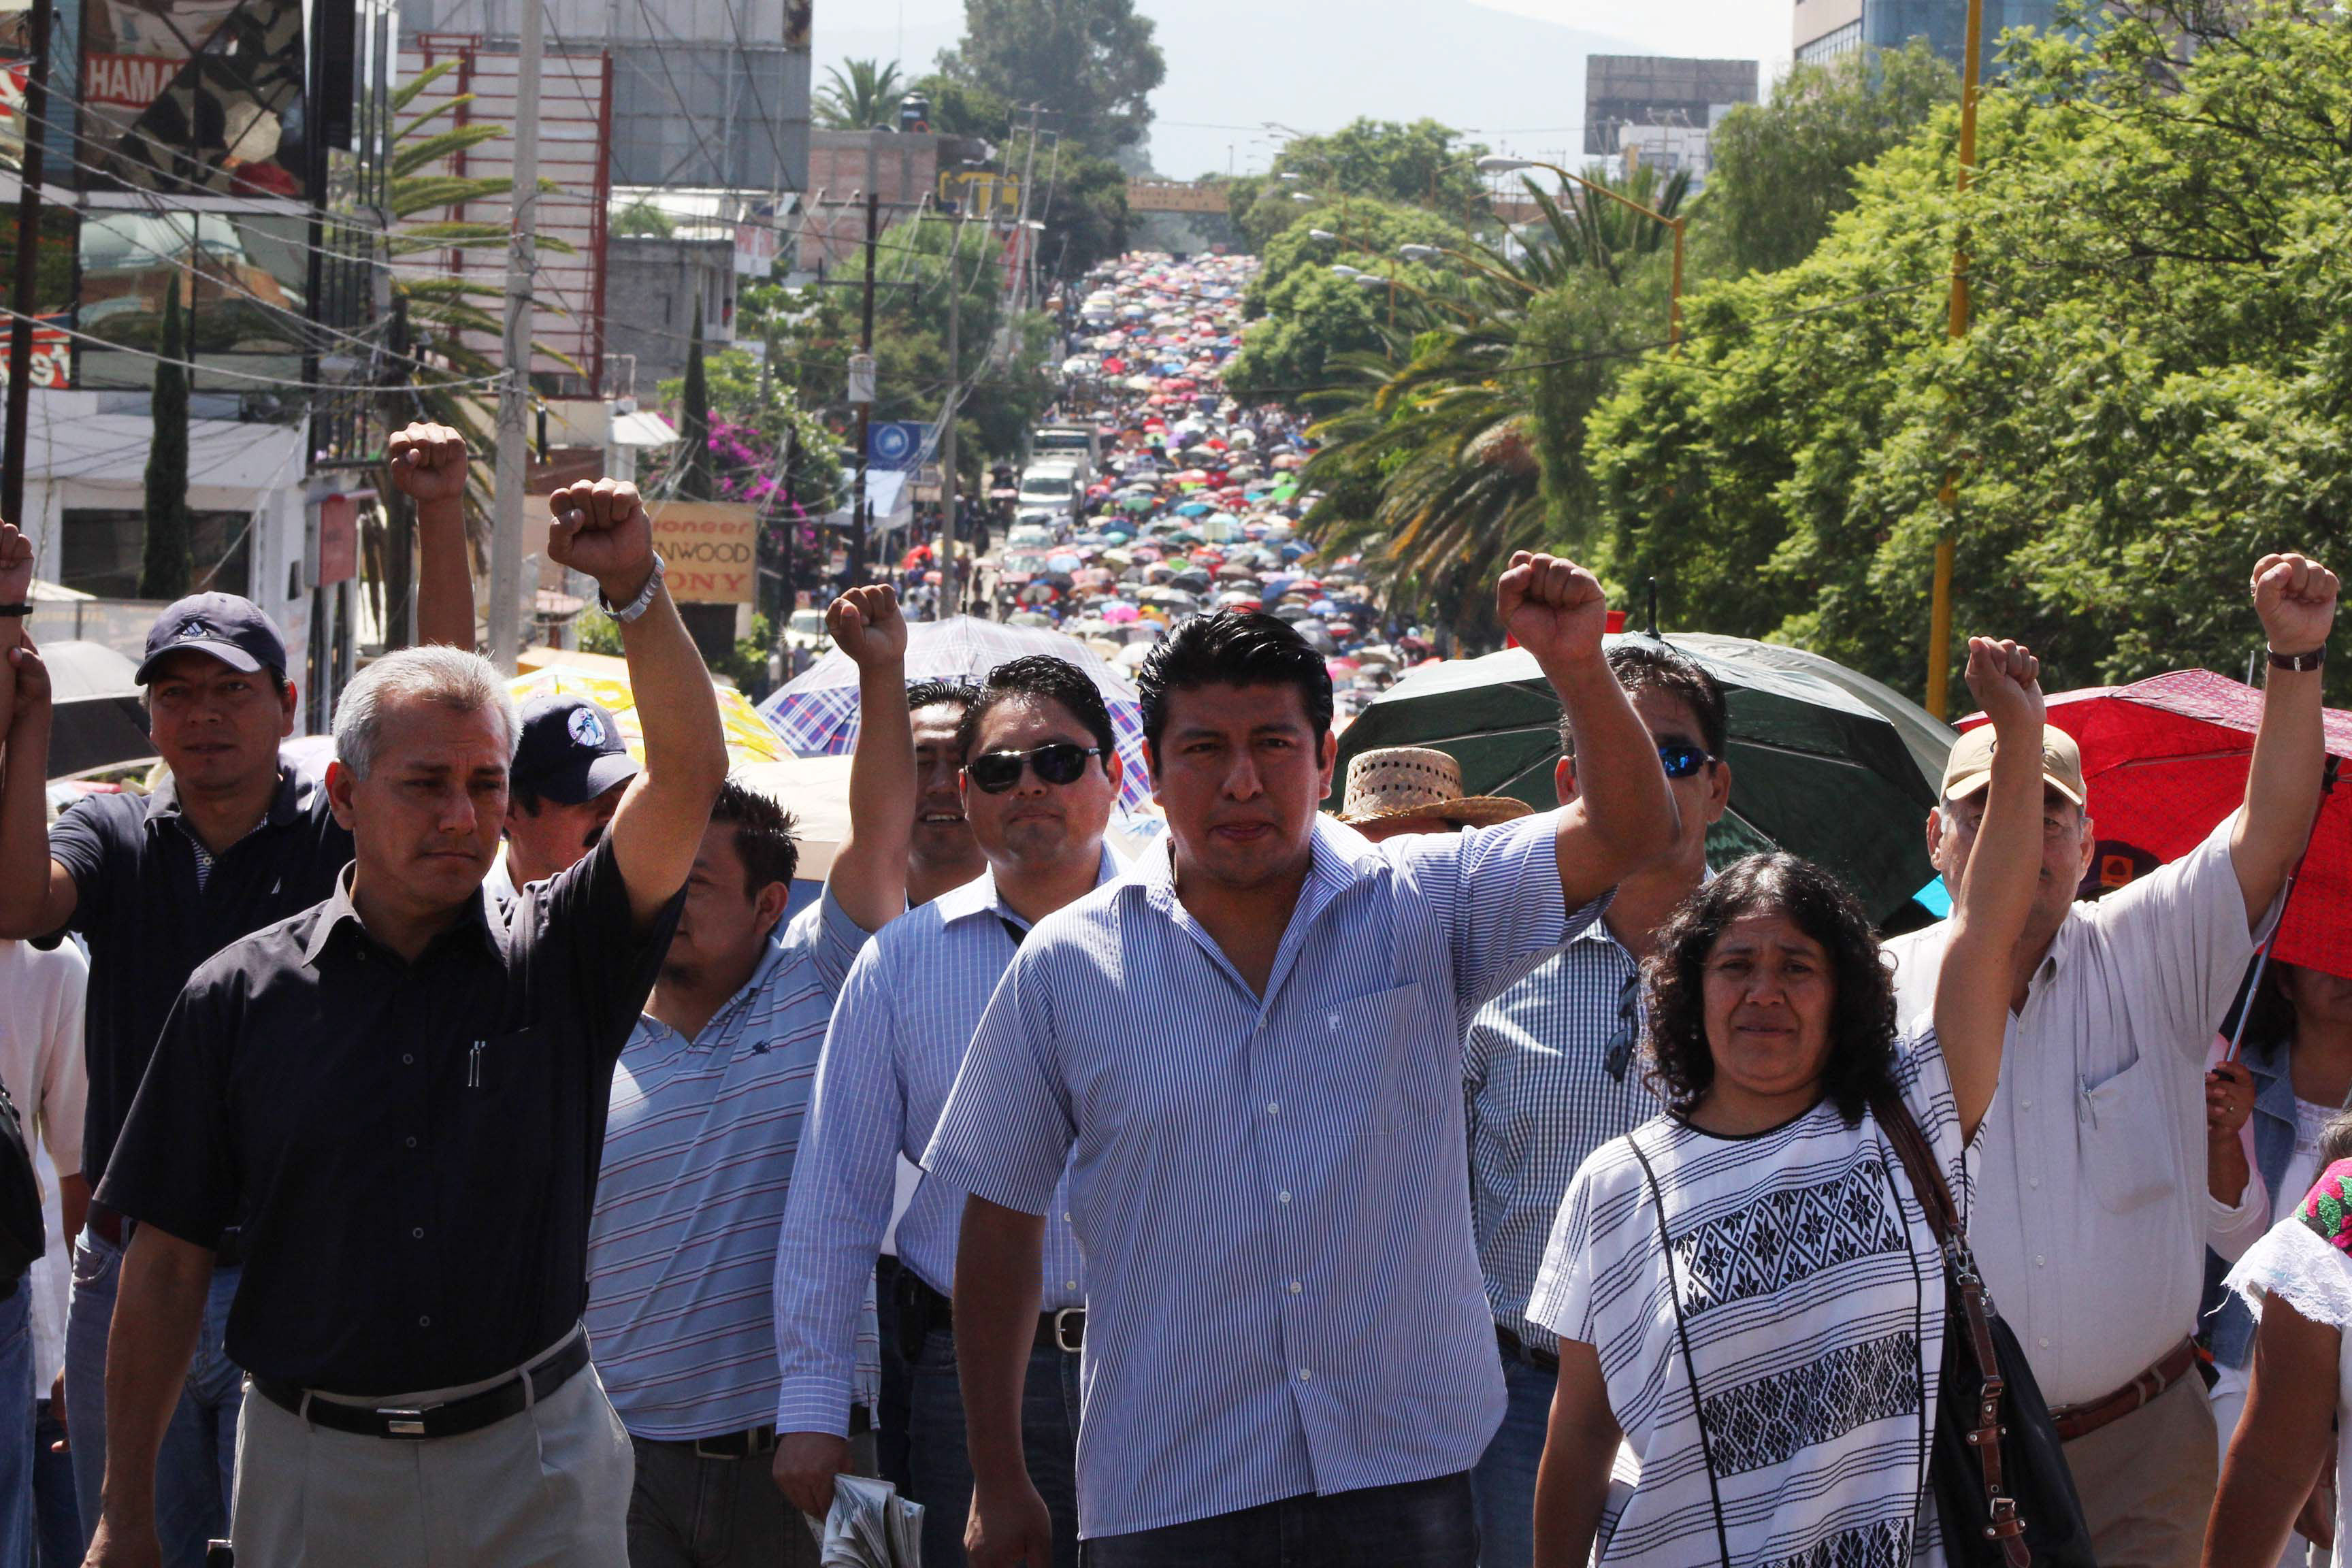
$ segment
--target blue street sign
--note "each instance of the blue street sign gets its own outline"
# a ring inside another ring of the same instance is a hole
[[[868,459],[870,467],[908,472],[917,467],[930,437],[930,425],[922,421],[873,422],[868,433]]]

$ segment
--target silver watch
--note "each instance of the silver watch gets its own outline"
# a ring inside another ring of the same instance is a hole
[[[666,563],[656,552],[653,557],[653,568],[643,586],[632,601],[625,606],[615,606],[605,597],[600,584],[598,597],[601,606],[616,620],[624,623],[633,622],[641,616],[651,605],[657,588],[664,579]]]

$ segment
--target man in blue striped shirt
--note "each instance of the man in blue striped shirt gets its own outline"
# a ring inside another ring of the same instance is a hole
[[[1575,1172],[1594,1149],[1647,1120],[1661,1109],[1641,1073],[1637,974],[1666,915],[1706,879],[1706,831],[1728,808],[1727,700],[1706,670],[1662,642],[1631,638],[1610,648],[1607,661],[1648,730],[1677,805],[1681,829],[1671,852],[1622,879],[1606,914],[1478,1014],[1467,1036],[1464,1064],[1474,1228],[1502,1359],[1508,1402],[1506,1415],[1472,1477],[1478,1510],[1481,1568],[1527,1568],[1531,1562],[1534,1488],[1558,1373],[1557,1337],[1525,1314],[1550,1231]],[[1572,729],[1564,717],[1554,786],[1563,806],[1579,797]]]
[[[1330,688],[1320,658],[1279,619],[1229,611],[1181,626],[1147,662],[1140,678],[1148,746],[1171,840],[1117,881],[1050,917],[1023,948],[982,1018],[926,1163],[933,1180],[969,1190],[953,1303],[976,1485],[967,1545],[975,1568],[1050,1562],[1050,1516],[1021,1462],[1022,1374],[1034,1328],[1045,1220],[1067,1165],[1067,1208],[1089,1263],[1079,1505],[1089,1563],[1108,1568],[1347,1564],[1349,1568],[1467,1568],[1476,1554],[1469,1472],[1501,1419],[1506,1397],[1468,1218],[1467,1153],[1458,1091],[1462,1040],[1474,1012],[1596,916],[1618,879],[1671,846],[1676,812],[1648,734],[1601,656],[1605,605],[1596,580],[1569,562],[1521,552],[1498,584],[1499,616],[1559,691],[1588,764],[1577,805],[1488,830],[1371,843],[1316,811],[1331,784]]]
[[[721,793],[694,865],[682,913],[649,1002],[615,1066],[590,1238],[588,1327],[606,1390],[632,1439],[636,1476],[627,1520],[631,1568],[761,1568],[818,1562],[813,1535],[768,1480],[776,1387],[769,1301],[780,1225],[817,1058],[840,986],[866,936],[902,911],[917,789],[903,672],[907,629],[889,586],[853,588],[828,616],[834,639],[859,666],[864,731],[851,776],[852,829],[833,863],[824,899],[776,937],[797,862],[790,819],[777,804],[731,780]]]
[[[1102,842],[1121,776],[1110,718],[1092,680],[1062,659],[1029,657],[997,668],[968,712],[966,812],[989,863],[986,875],[913,911],[878,934],[853,969],[826,1041],[776,1269],[777,1347],[782,1368],[775,1479],[802,1507],[814,1510],[845,1461],[854,1328],[891,1206],[898,1159],[923,1154],[984,1007],[1033,923],[1118,876],[1121,868]],[[926,1507],[922,1556],[927,1568],[958,1568],[971,1486],[949,1293],[952,1287],[965,1191],[926,1177],[898,1227],[902,1341],[910,1356],[909,1496]],[[1087,1296],[1078,1249],[1058,1195],[1050,1205],[1038,1287],[1041,1310],[1026,1370],[1022,1441],[1053,1519],[1053,1563],[1062,1568],[1076,1563],[1076,1450],[1077,1360]]]

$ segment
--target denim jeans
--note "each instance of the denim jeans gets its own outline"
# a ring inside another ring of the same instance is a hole
[[[89,1544],[79,1521],[70,1453],[54,1451],[54,1446],[68,1437],[66,1428],[46,1396],[37,1403],[34,1489],[38,1549],[38,1568],[79,1568]]]
[[[226,1268],[215,1271],[189,1374],[161,1445],[155,1484],[155,1515],[164,1568],[202,1568],[207,1540],[227,1537],[243,1375],[222,1352],[223,1338],[238,1270]],[[85,1533],[95,1529],[104,1473],[106,1351],[119,1285],[122,1251],[85,1228],[76,1250],[67,1332],[66,1389],[76,1494]]]
[[[35,1446],[35,1398],[30,1314],[32,1293],[27,1278],[19,1277],[0,1299],[0,1563],[14,1567],[32,1562],[35,1538],[34,1473]]]
[[[1550,1408],[1557,1384],[1557,1373],[1529,1365],[1508,1355],[1503,1362],[1508,1403],[1504,1420],[1471,1476],[1480,1537],[1479,1568],[1530,1568],[1532,1558],[1532,1518],[1537,1474],[1546,1440]]]
[[[877,1473],[908,1496],[911,1481],[908,1462],[909,1390],[908,1363],[900,1349],[898,1289],[899,1264],[896,1256],[883,1255],[877,1258],[875,1295],[878,1336],[879,1407],[874,1414]]]
[[[1427,1480],[1322,1496],[1311,1494],[1159,1529],[1089,1540],[1085,1545],[1085,1568],[1472,1568],[1478,1559],[1478,1534],[1471,1484],[1467,1472]]]
[[[926,1335],[919,1358],[909,1367],[909,1499],[925,1506],[921,1561],[925,1568],[964,1568],[963,1537],[969,1513],[972,1481],[952,1333],[936,1330]],[[1079,1400],[1078,1356],[1047,1349],[1034,1351],[1027,1370],[1022,1414],[1024,1455],[1031,1479],[1051,1511],[1055,1532],[1054,1568],[1078,1568],[1075,1468]]]

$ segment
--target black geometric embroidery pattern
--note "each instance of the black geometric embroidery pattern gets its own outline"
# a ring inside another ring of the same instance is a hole
[[[1832,1439],[1868,1422],[1917,1412],[1921,1402],[1919,1355],[1916,1336],[1906,1331],[1830,1352],[1814,1362],[1706,1398],[1701,1411],[1708,1454],[1717,1475],[1739,1474],[1781,1462],[1803,1447]]]
[[[1806,1551],[1760,1564],[1759,1568],[1906,1568],[1912,1557],[1910,1521],[1885,1521],[1851,1530],[1815,1543]]]
[[[1772,1293],[1822,1270],[1859,1258],[1907,1251],[1907,1236],[1887,1205],[1884,1167],[1872,1160],[1832,1180],[1809,1187],[1778,1190],[1754,1205],[1674,1237],[1676,1281],[1684,1293],[1684,1315],[1693,1318],[1711,1307]]]

